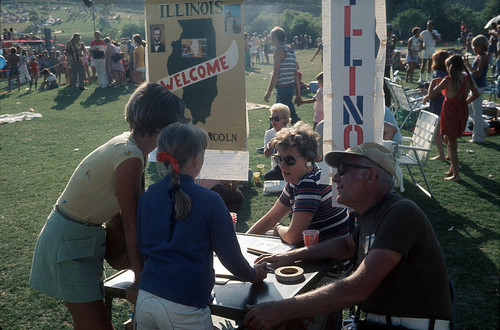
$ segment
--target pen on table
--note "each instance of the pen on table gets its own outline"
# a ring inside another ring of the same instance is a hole
[[[274,273],[274,269],[268,266],[265,266],[265,269],[269,271],[267,272]]]

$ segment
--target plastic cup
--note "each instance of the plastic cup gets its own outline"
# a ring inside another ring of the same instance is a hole
[[[260,177],[261,173],[259,172],[254,172],[253,175],[254,183],[260,183],[261,179],[260,181]]]
[[[234,227],[236,228],[237,217],[237,213],[233,212],[230,212],[230,216],[231,215]]]
[[[261,164],[259,164],[258,163],[257,168],[260,172],[262,176],[263,175],[265,174],[264,171],[265,165]]]
[[[305,230],[302,232],[303,236],[304,244],[305,246],[309,246],[317,244],[319,241],[319,230]]]

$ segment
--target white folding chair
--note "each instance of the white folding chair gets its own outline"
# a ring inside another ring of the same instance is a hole
[[[428,159],[431,148],[439,123],[439,117],[435,114],[422,110],[419,114],[413,134],[411,138],[407,137],[403,137],[403,144],[397,146],[399,151],[396,161],[399,165],[406,165],[413,183],[417,186],[430,197],[433,198],[432,192],[425,174],[424,167]],[[424,180],[427,187],[428,191],[416,182],[415,178],[411,170],[411,166],[418,166],[422,174]]]
[[[418,97],[410,96],[410,93],[406,92],[403,86],[389,82],[387,82],[393,98],[399,110],[407,111],[408,115],[404,119],[401,124],[399,128],[401,129],[410,116],[414,113],[419,111],[428,109],[428,105],[423,105],[422,102],[423,96]]]

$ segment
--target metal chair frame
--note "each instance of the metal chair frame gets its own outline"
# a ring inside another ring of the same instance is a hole
[[[407,142],[410,145],[402,144],[398,145],[398,153],[396,161],[399,165],[406,165],[413,183],[431,198],[434,198],[424,170],[424,167],[428,159],[434,139],[439,123],[439,117],[435,114],[422,110],[419,115],[412,137],[403,137],[403,143]],[[410,166],[418,166],[425,182],[427,190],[417,183],[411,170]]]

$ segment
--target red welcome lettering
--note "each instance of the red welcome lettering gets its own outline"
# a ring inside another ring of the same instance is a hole
[[[181,74],[182,76],[183,84],[186,85],[190,83],[190,82],[191,81],[186,79],[186,75],[185,72],[182,72]]]
[[[220,61],[222,69],[224,70],[228,70],[229,68],[229,67],[226,62],[225,59],[226,59],[226,55],[224,55],[220,57]]]
[[[200,65],[197,69],[198,75],[201,79],[205,78],[206,74],[206,70],[205,67]]]
[[[178,73],[173,76],[173,77],[178,88],[182,87],[182,85],[180,79],[180,74]]]
[[[170,84],[166,84],[162,81],[160,81],[160,84],[164,87],[169,90],[172,90],[173,84],[173,78],[171,77],[169,77]]]
[[[220,71],[220,68],[218,59],[215,59],[213,66],[209,61],[206,65],[207,67],[207,71],[209,77],[212,74],[214,74],[219,71]]]
[[[198,80],[198,78],[192,74],[195,72],[196,68],[195,69],[194,67],[190,69],[189,72],[189,76],[190,78],[193,82]]]

